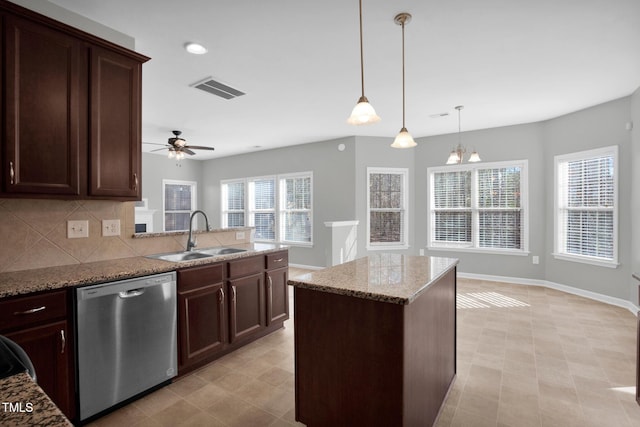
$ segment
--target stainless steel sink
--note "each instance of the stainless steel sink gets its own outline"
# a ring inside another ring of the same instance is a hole
[[[246,251],[245,249],[222,247],[215,247],[211,248],[207,248],[195,251],[182,251],[176,252],[155,254],[146,256],[147,258],[151,258],[174,262],[182,262],[206,258],[209,258],[217,256],[242,252]]]
[[[198,250],[199,253],[213,255],[211,256],[230,254],[242,252],[246,252],[246,249],[233,248],[225,247],[213,247],[215,248],[210,248]]]

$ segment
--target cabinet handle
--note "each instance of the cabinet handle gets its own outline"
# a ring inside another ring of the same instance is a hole
[[[10,183],[12,186],[15,182],[15,173],[14,168],[13,161],[10,161]]]
[[[225,298],[224,292],[223,288],[222,290],[221,288],[219,291],[219,302],[222,304],[224,301],[224,296]]]
[[[61,354],[64,354],[66,345],[66,340],[64,330],[60,330],[61,342]]]
[[[26,315],[35,313],[46,309],[46,306],[42,306],[40,307],[34,308],[24,311],[18,312],[14,312],[14,315]]]
[[[283,258],[277,258],[279,259],[275,259],[274,262],[281,262],[285,259]]]
[[[137,191],[138,189],[138,177],[137,173],[134,173],[133,178],[134,176],[134,190]]]
[[[268,273],[267,277],[268,279],[268,298],[269,300],[267,308],[268,311],[267,316],[267,324],[269,325],[271,321],[272,317],[273,297],[273,282],[271,277]]]
[[[231,298],[233,303],[235,303],[236,299],[236,287],[234,286],[231,287],[232,294]]]

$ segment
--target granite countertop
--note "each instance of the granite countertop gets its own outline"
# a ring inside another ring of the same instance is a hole
[[[372,255],[322,270],[298,276],[288,282],[291,286],[398,304],[409,304],[414,300],[431,284],[458,264],[458,260],[453,258],[414,256],[386,253]]]
[[[10,272],[0,273],[0,298],[26,294],[41,291],[93,284],[172,271],[181,268],[235,259],[258,254],[279,251],[288,247],[283,245],[263,243],[246,243],[238,245],[229,245],[228,247],[246,249],[246,252],[222,255],[183,262],[174,262],[148,258],[144,256],[62,266]]]
[[[0,379],[0,400],[3,404],[0,407],[0,425],[7,426],[46,426],[50,427],[67,426],[73,426],[70,422],[44,392],[31,378],[27,373],[21,373],[6,378]]]

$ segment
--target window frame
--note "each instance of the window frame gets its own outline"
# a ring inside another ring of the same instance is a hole
[[[198,195],[197,190],[197,182],[193,181],[169,179],[162,179],[162,227],[163,232],[179,232],[188,231],[188,229],[182,230],[166,230],[166,213],[188,213],[190,214],[197,209],[197,199]],[[166,185],[176,185],[191,186],[191,208],[189,211],[181,210],[175,210],[166,211]]]
[[[427,211],[427,250],[448,251],[504,255],[529,256],[529,242],[528,159],[518,160],[492,162],[472,163],[431,167],[427,168],[428,184],[428,197],[429,207]],[[480,208],[479,203],[479,186],[478,171],[482,169],[494,169],[513,168],[520,167],[520,188],[521,236],[521,249],[510,248],[480,247],[479,242],[480,229],[479,221],[481,211],[502,210],[494,208]],[[471,206],[463,210],[471,212],[471,243],[439,243],[434,240],[435,232],[434,183],[434,174],[445,172],[463,172],[470,171],[471,175],[470,193]]]
[[[370,251],[383,250],[404,250],[409,249],[408,235],[409,229],[409,201],[408,197],[409,191],[409,168],[379,167],[367,167],[366,171],[367,175],[366,212],[367,223],[366,232],[366,249]],[[402,203],[402,207],[396,210],[388,209],[381,209],[377,211],[401,212],[402,216],[401,239],[399,242],[371,242],[371,216],[372,210],[370,201],[371,195],[370,189],[371,187],[371,174],[383,174],[398,175],[402,176],[402,194],[401,199]]]
[[[278,179],[276,175],[269,175],[265,176],[246,178],[245,193],[245,203],[246,209],[245,220],[245,224],[251,227],[256,227],[255,222],[255,214],[260,213],[273,213],[274,217],[273,231],[274,237],[273,239],[260,239],[256,238],[257,241],[266,242],[278,242]],[[255,198],[251,198],[255,193],[255,181],[273,181],[274,191],[273,209],[259,209],[255,208]]]
[[[221,227],[225,228],[226,224],[225,207],[225,192],[224,185],[242,182],[244,183],[244,193],[245,197],[244,204],[245,208],[244,213],[244,222],[246,227],[255,227],[253,214],[257,212],[268,212],[266,210],[257,210],[252,208],[251,196],[253,192],[251,188],[251,183],[257,181],[271,179],[274,181],[275,201],[274,209],[268,211],[274,213],[274,239],[261,239],[255,238],[255,241],[281,244],[285,244],[289,246],[313,247],[314,241],[313,212],[313,171],[299,172],[289,173],[221,180],[220,182],[221,190],[221,203],[220,207],[221,215]],[[308,178],[310,179],[310,209],[308,209],[310,221],[310,241],[308,242],[285,240],[284,231],[281,227],[283,226],[283,215],[290,211],[283,208],[284,199],[283,192],[283,181],[289,178]]]
[[[277,196],[278,213],[277,213],[279,224],[278,224],[279,237],[279,241],[284,244],[302,246],[313,246],[313,174],[309,172],[303,172],[301,173],[295,173],[281,174],[277,176],[277,184],[278,190]],[[292,178],[310,178],[310,209],[286,209],[285,204],[286,200],[285,195],[286,191],[285,186],[285,181]],[[284,217],[288,212],[297,213],[309,212],[310,230],[310,241],[306,242],[286,240],[285,236],[284,227],[285,222]]]
[[[228,213],[242,213],[244,226],[242,227],[246,226],[246,214],[247,208],[246,203],[247,183],[242,179],[231,179],[229,180],[222,180],[220,185],[221,193],[220,191],[221,201],[221,228],[229,228],[228,217]],[[229,209],[228,204],[228,192],[225,186],[231,184],[237,184],[239,183],[243,184],[243,197],[244,209],[241,210],[237,209]]]
[[[618,250],[619,244],[619,170],[620,166],[619,159],[619,149],[617,145],[610,146],[558,155],[554,156],[554,250],[552,254],[555,259],[588,264],[602,267],[615,268],[619,266]],[[564,193],[560,187],[561,169],[563,165],[573,161],[578,161],[598,158],[611,156],[613,160],[613,205],[611,209],[602,207],[581,209],[584,211],[595,210],[612,212],[613,220],[613,244],[612,251],[613,255],[611,259],[581,254],[572,254],[562,251],[566,241],[562,237],[564,233],[564,226],[562,218],[564,209],[562,197]]]

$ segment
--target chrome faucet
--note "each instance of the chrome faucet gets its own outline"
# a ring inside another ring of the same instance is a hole
[[[187,244],[186,251],[190,251],[197,246],[197,238],[192,238],[193,226],[193,220],[196,214],[199,213],[203,215],[205,219],[206,229],[208,232],[210,229],[208,222],[208,219],[204,211],[200,210],[196,210],[190,215],[189,232]]]

